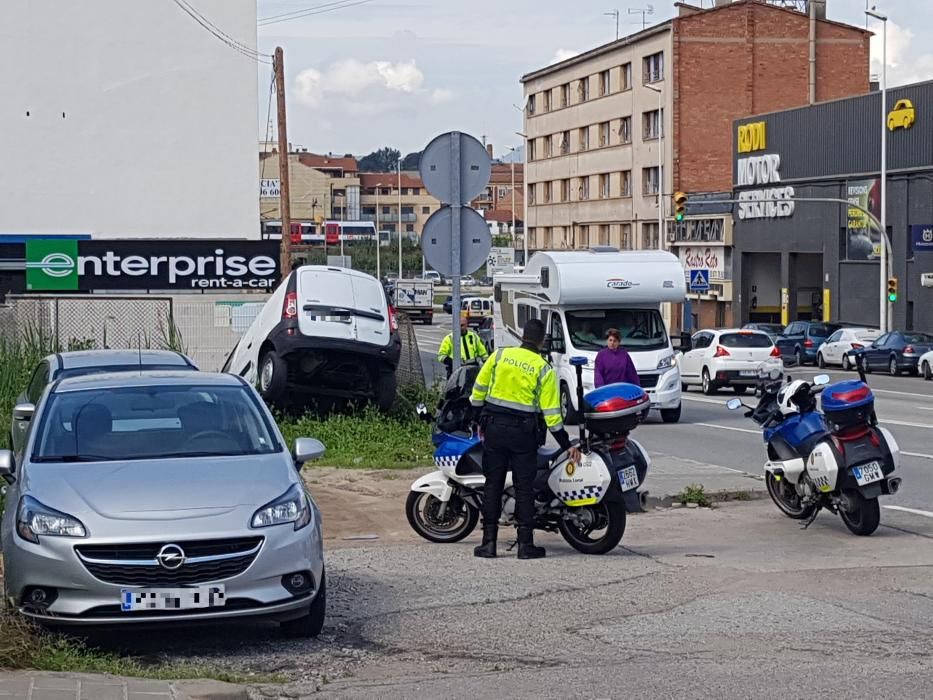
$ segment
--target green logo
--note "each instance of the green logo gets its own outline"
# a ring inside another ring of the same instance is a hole
[[[26,241],[26,291],[42,291],[49,290],[78,291],[78,241],[66,239],[35,239]]]

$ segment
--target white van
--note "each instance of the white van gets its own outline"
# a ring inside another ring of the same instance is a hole
[[[642,386],[649,395],[651,409],[659,411],[664,422],[677,423],[681,414],[681,380],[673,348],[661,314],[661,303],[682,302],[686,294],[684,270],[675,255],[661,251],[620,252],[612,247],[584,251],[548,251],[536,253],[522,274],[497,275],[495,279],[495,347],[518,346],[524,324],[533,317],[543,320],[547,327],[553,365],[559,376],[562,412],[566,421],[574,422],[577,416],[576,370],[569,362],[572,356],[585,356],[589,362],[583,370],[584,394],[594,388],[594,365],[597,352],[606,346],[606,330],[616,327],[621,333],[623,347],[630,353]]]
[[[292,392],[320,399],[373,400],[383,411],[391,407],[396,393],[396,369],[400,360],[401,345],[395,313],[380,282],[368,274],[348,269],[314,265],[297,268],[281,283],[237,344],[221,370],[239,375],[256,385],[263,398],[271,403],[281,403]]]
[[[461,316],[466,316],[469,326],[476,327],[480,325],[484,319],[493,315],[493,308],[494,304],[492,298],[467,296],[461,300]]]

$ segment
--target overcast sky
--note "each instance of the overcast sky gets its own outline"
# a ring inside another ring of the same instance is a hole
[[[406,153],[422,149],[436,133],[457,129],[493,142],[497,155],[520,143],[521,115],[513,106],[521,101],[520,75],[615,39],[615,18],[602,14],[619,6],[621,35],[641,29],[641,14],[627,14],[628,9],[650,7],[649,2],[610,0],[372,0],[365,4],[258,27],[259,50],[269,54],[279,44],[285,51],[290,141],[311,151],[363,154],[387,145]],[[889,16],[887,55],[889,86],[933,78],[933,3],[929,0],[887,0],[876,7]],[[865,27],[865,0],[828,0],[828,18]],[[322,5],[328,0],[257,0],[260,19]],[[260,66],[260,138],[265,136],[269,75],[268,66]],[[670,18],[675,8],[669,0],[653,0],[654,13],[647,18],[650,25]],[[872,43],[872,73],[880,72],[880,35]],[[873,19],[868,28],[881,27]]]

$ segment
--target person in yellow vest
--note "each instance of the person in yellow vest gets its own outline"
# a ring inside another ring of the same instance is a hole
[[[471,403],[480,416],[479,421],[484,431],[484,447],[483,466],[485,481],[483,508],[483,541],[474,551],[476,557],[492,558],[496,556],[496,544],[505,478],[508,471],[512,471],[515,495],[515,510],[518,532],[518,559],[533,559],[545,557],[545,548],[534,546],[533,533],[535,509],[533,485],[537,467],[537,451],[539,444],[539,421],[543,421],[562,449],[568,450],[571,461],[578,462],[581,454],[563,427],[559,399],[558,379],[554,370],[541,355],[546,333],[543,322],[533,318],[524,326],[521,346],[499,349],[484,364],[477,376],[471,395]]]
[[[469,329],[466,317],[462,315],[460,319],[461,351],[461,362],[476,361],[480,362],[485,361],[488,356],[488,352],[482,340],[476,332]],[[452,373],[453,353],[453,333],[449,333],[443,340],[438,352],[438,361],[445,364],[448,379]]]

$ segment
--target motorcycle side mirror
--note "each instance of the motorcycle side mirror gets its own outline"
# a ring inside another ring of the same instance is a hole
[[[726,404],[728,410],[732,411],[737,410],[743,406],[741,399],[734,398],[729,400]]]
[[[827,384],[831,381],[829,375],[824,374],[822,375],[818,375],[814,377],[813,384],[816,386],[822,386]]]

